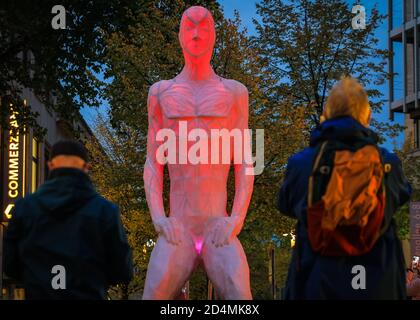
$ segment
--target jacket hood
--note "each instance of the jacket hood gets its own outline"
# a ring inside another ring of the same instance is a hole
[[[375,132],[359,123],[358,121],[353,118],[349,116],[344,116],[346,117],[341,117],[327,120],[320,125],[311,133],[310,142],[310,146],[313,146],[323,141],[328,140],[341,140],[352,139],[357,138],[363,140],[370,140],[371,143],[377,144],[379,140],[378,136]]]
[[[37,200],[42,208],[48,213],[58,217],[64,217],[70,214],[76,213],[78,209],[85,205],[85,204],[97,194],[88,175],[81,170],[70,168],[60,168],[52,171],[46,182],[39,188],[35,194]]]

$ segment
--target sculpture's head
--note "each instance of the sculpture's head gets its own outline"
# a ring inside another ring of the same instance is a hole
[[[181,21],[179,33],[179,40],[184,53],[194,57],[199,57],[205,54],[213,51],[216,37],[214,20],[210,12],[206,8],[199,6],[192,6],[186,10],[183,14]]]

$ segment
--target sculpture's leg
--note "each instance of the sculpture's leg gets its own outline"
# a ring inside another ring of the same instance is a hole
[[[143,300],[170,300],[178,296],[182,288],[194,270],[197,262],[197,254],[194,248],[193,240],[187,235],[183,235],[182,242],[176,246],[168,243],[164,237],[160,235],[152,252],[148,267],[143,295]]]
[[[210,241],[206,241],[203,247],[202,256],[205,269],[217,292],[224,300],[251,300],[252,296],[250,288],[250,283],[249,268],[245,254],[241,245],[238,239],[234,238],[228,245],[216,248]]]

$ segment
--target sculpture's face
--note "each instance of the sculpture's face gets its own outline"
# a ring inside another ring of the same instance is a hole
[[[183,15],[181,21],[179,36],[180,43],[183,50],[193,57],[198,57],[210,51],[212,51],[215,43],[215,30],[214,21],[209,11],[203,7],[195,6],[186,10]]]

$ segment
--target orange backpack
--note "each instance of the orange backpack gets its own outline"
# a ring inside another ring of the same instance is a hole
[[[309,241],[314,251],[326,256],[355,256],[364,254],[370,251],[386,227],[383,227],[385,198],[384,173],[390,171],[390,164],[383,164],[380,151],[376,144],[367,143],[351,145],[338,141],[333,140],[323,142],[318,148],[309,181],[307,218]]]

